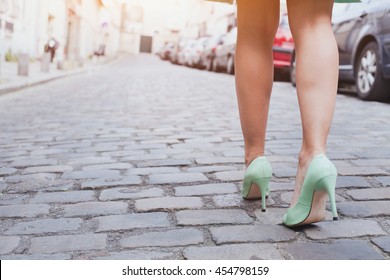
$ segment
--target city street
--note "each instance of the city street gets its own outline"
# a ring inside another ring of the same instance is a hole
[[[274,171],[266,213],[261,212],[261,201],[245,201],[240,194],[244,169],[244,152],[235,91],[234,76],[173,65],[152,55],[133,55],[94,71],[68,77],[0,96],[0,259],[390,259],[390,104],[362,101],[352,95],[339,94],[335,116],[328,144],[328,155],[338,168],[337,199],[340,221],[333,221],[329,210],[325,222],[290,230],[282,225],[282,217],[291,201],[301,137],[300,118],[295,89],[289,82],[274,82],[268,126],[266,152]]]

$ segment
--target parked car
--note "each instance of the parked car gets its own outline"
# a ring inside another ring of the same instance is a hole
[[[175,47],[175,43],[171,42],[167,42],[158,50],[157,54],[161,59],[166,60],[170,60],[171,58],[172,52]]]
[[[226,73],[233,74],[234,72],[234,61],[236,45],[237,35],[237,27],[234,27],[229,31],[223,39],[222,44],[218,45],[216,48],[212,66],[212,70],[216,72],[225,71]]]
[[[287,14],[283,14],[281,17],[280,23],[276,34],[274,39],[273,46],[273,58],[274,68],[276,73],[287,74],[290,78],[294,85],[295,82],[295,68],[291,66],[294,62],[293,56],[294,54],[294,41],[290,29]]]
[[[184,50],[188,42],[188,39],[181,38],[172,50],[170,59],[171,63],[176,64],[184,64]]]
[[[200,37],[194,41],[194,45],[193,46],[189,51],[188,63],[187,64],[188,66],[193,67],[200,68],[201,60],[201,54],[204,52],[205,46],[209,38],[210,37]]]
[[[357,94],[361,99],[368,100],[386,101],[390,99],[390,0],[362,0],[362,3],[349,4],[341,7],[334,15],[333,20],[333,29],[338,45],[340,62],[339,69],[339,76],[341,82],[355,83]]]
[[[200,59],[199,68],[204,69],[211,71],[213,65],[213,61],[215,57],[215,53],[217,46],[222,44],[224,35],[220,34],[219,35],[215,35],[211,37],[206,41],[204,50],[203,51],[200,56]]]
[[[184,41],[179,51],[178,52],[178,59],[177,63],[181,65],[189,66],[191,61],[191,52],[194,50],[192,50],[195,46],[196,41],[193,39],[189,39],[185,41]]]

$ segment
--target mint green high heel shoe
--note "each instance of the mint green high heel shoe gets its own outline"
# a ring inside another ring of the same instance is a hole
[[[313,217],[309,217],[313,208],[313,200],[315,192],[327,192],[331,203],[331,207],[333,215],[333,220],[337,220],[338,218],[337,210],[335,200],[335,188],[337,176],[337,171],[335,167],[325,155],[320,154],[311,161],[306,173],[298,201],[296,205],[288,209],[287,213],[284,215],[283,220],[284,225],[291,227],[322,221],[324,217],[317,217],[313,212]]]
[[[262,211],[265,212],[266,210],[266,196],[268,196],[270,191],[269,182],[272,176],[272,169],[266,157],[264,156],[260,156],[255,159],[250,163],[245,172],[242,193],[242,197],[245,199],[256,199],[261,197],[262,201]],[[257,186],[259,191],[256,191],[257,195],[249,197],[251,190],[251,186]]]

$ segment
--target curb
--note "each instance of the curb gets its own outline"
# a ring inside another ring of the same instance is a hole
[[[83,68],[63,73],[59,74],[55,76],[44,78],[37,80],[32,79],[27,81],[14,83],[9,85],[5,84],[4,89],[0,84],[0,96],[27,88],[43,84],[59,79],[72,76],[75,75],[83,74],[89,71],[95,71],[113,64],[118,62],[123,56],[118,56],[118,57],[112,60],[100,65],[94,66],[96,67],[87,68]]]

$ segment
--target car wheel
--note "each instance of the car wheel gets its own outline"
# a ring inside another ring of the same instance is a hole
[[[227,74],[234,74],[234,58],[233,56],[229,56],[227,64]]]
[[[219,72],[219,68],[218,63],[216,58],[213,59],[212,67],[212,71],[215,72]]]
[[[290,80],[293,86],[296,87],[296,65],[295,52],[292,57],[292,59],[289,73],[290,75]]]
[[[208,71],[212,71],[213,59],[212,57],[207,60],[206,69]]]
[[[360,53],[358,59],[356,63],[355,74],[355,81],[358,95],[361,99],[366,100],[384,101],[389,99],[390,85],[390,80],[384,80],[381,65],[380,61],[381,61],[378,45],[376,42],[371,42],[366,45]]]

